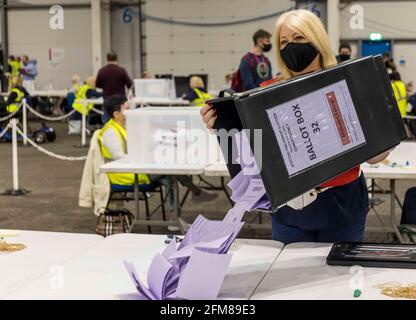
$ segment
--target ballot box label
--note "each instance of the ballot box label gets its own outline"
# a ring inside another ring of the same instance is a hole
[[[305,170],[312,166],[338,156],[351,149],[358,147],[366,142],[346,81],[342,80],[331,85],[270,108],[266,110],[273,129],[289,175],[292,176]]]

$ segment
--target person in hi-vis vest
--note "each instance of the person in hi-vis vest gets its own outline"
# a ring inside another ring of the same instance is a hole
[[[22,102],[22,100],[29,97],[29,95],[25,88],[20,84],[21,81],[19,76],[13,76],[11,79],[11,89],[7,99],[7,112],[10,113],[16,112],[18,109],[17,116],[20,116],[22,113],[20,106]]]
[[[101,149],[102,154],[107,162],[121,159],[127,157],[127,140],[126,121],[124,113],[129,107],[129,103],[125,96],[117,95],[107,97],[104,103],[104,107],[111,118],[99,132],[98,139]],[[174,203],[172,180],[170,176],[162,175],[153,175],[139,174],[138,179],[140,184],[149,184],[158,183],[166,187],[167,203],[169,213],[169,220],[175,220]],[[186,176],[178,176],[178,180],[192,192],[192,199],[196,202],[201,202],[214,200],[217,196],[217,194],[210,193],[194,185],[190,177]],[[134,178],[134,174],[109,173],[108,176],[113,189],[127,186],[131,186],[133,192]],[[176,231],[180,229],[172,225],[167,228],[171,231]]]
[[[190,90],[184,97],[185,100],[189,100],[192,104],[194,106],[202,107],[204,106],[206,101],[212,98],[210,94],[206,92],[205,91],[204,87],[205,87],[204,83],[201,77],[196,76],[192,76],[190,79],[189,86],[190,86]]]
[[[95,87],[95,79],[93,76],[89,76],[82,85],[76,82],[77,79],[74,76],[71,81],[73,86],[72,90],[77,90],[72,94],[75,94],[75,98],[71,106],[70,103],[69,106],[73,109],[78,111],[71,115],[69,122],[69,127],[68,134],[81,134],[81,129],[82,113],[87,117],[90,113],[91,108],[95,105],[86,102],[87,99],[92,99],[102,97],[102,93],[98,92]],[[97,104],[95,108],[100,108]],[[67,98],[69,103],[71,100]]]
[[[72,106],[78,113],[83,114],[87,116],[93,106],[94,105],[90,103],[86,103],[86,100],[89,99],[96,98],[101,96],[95,89],[95,77],[91,76],[89,76],[85,81],[85,83],[81,86],[79,86],[79,88],[75,94],[75,100]]]
[[[399,109],[400,113],[402,117],[406,117],[407,113],[408,102],[407,95],[406,85],[404,83],[401,79],[400,73],[396,71],[395,71],[390,74],[389,75],[391,81],[392,87]]]

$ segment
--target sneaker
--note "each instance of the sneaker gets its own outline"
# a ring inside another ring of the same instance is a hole
[[[192,201],[196,203],[207,202],[214,200],[219,196],[217,195],[219,194],[210,192],[203,190],[200,191],[202,192],[198,195],[192,194]]]
[[[174,225],[170,225],[167,227],[168,231],[175,232],[181,231],[180,230],[180,228],[178,226]],[[168,221],[171,222],[175,222],[173,221]]]

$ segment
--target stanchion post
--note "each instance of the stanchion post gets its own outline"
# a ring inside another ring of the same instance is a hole
[[[17,127],[18,119],[13,119],[9,120],[12,126],[12,159],[13,181],[13,188],[7,190],[0,195],[14,195],[12,196],[24,195],[31,192],[25,189],[19,189],[18,172],[18,154],[17,141],[18,143],[17,134]]]
[[[17,191],[19,189],[18,176],[18,160],[17,151],[18,153],[17,146],[17,132],[16,128],[18,119],[13,119],[11,120],[12,126],[12,156],[13,176],[13,191]]]
[[[81,146],[84,147],[85,147],[86,143],[86,117],[85,112],[86,114],[85,100],[83,100],[82,106],[83,104],[82,115],[82,119],[81,136]]]
[[[24,132],[23,142],[26,147],[27,143],[27,104],[26,99],[25,97],[22,101],[22,106],[23,124],[23,134]]]

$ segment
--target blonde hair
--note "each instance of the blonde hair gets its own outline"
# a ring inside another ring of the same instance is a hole
[[[204,83],[202,78],[198,76],[192,76],[190,80],[190,87],[193,88],[204,88]]]
[[[280,16],[276,24],[275,33],[276,37],[275,41],[276,41],[277,62],[279,69],[286,80],[294,76],[292,72],[285,64],[280,54],[280,32],[283,24],[304,37],[320,52],[320,61],[321,67],[328,67],[337,64],[336,59],[331,47],[328,36],[320,19],[315,14],[310,11],[301,9],[286,12]]]
[[[71,79],[71,82],[74,83],[79,83],[80,81],[80,77],[77,75],[73,75]]]
[[[96,80],[94,76],[90,76],[86,78],[85,83],[91,86],[91,87],[95,87],[95,80]]]

